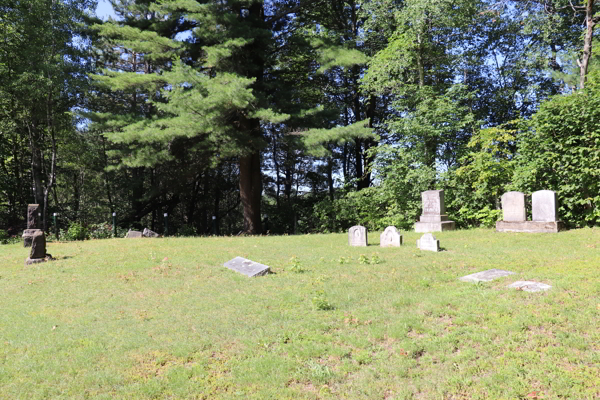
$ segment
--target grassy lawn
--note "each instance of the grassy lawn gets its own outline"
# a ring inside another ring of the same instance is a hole
[[[497,233],[488,229],[437,233],[443,253],[423,252],[416,249],[417,232],[403,232],[405,244],[399,248],[379,248],[379,233],[369,234],[369,248],[349,248],[345,234],[266,237],[123,239],[48,244],[48,252],[58,259],[54,262],[23,266],[29,251],[20,245],[0,245],[0,399],[303,399],[600,399],[600,229],[584,229],[552,234]],[[274,274],[251,279],[221,266],[237,255],[271,266]],[[493,268],[507,269],[518,274],[487,283],[475,284],[458,281],[461,276]],[[554,286],[549,292],[530,293],[505,287],[516,280],[533,280]]]

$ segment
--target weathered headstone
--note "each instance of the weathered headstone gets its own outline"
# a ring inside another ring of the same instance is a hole
[[[224,266],[228,268],[243,274],[249,277],[253,277],[265,275],[270,272],[270,267],[241,257],[237,257],[225,263]]]
[[[460,280],[466,282],[487,282],[502,277],[515,274],[514,272],[498,269],[492,269],[480,272],[461,277]]]
[[[363,226],[358,225],[350,228],[348,232],[348,238],[350,246],[367,246],[368,244],[367,232],[367,228]]]
[[[380,247],[398,247],[402,245],[403,237],[399,233],[395,226],[388,226],[385,230],[380,236]]]
[[[518,281],[506,286],[509,288],[513,288],[529,292],[536,292],[549,290],[552,286],[545,284],[537,282],[531,281]]]
[[[27,214],[27,229],[38,229],[39,227],[39,218],[40,208],[39,204],[30,204],[28,205]]]
[[[523,193],[519,192],[507,192],[502,197],[503,220],[496,223],[496,230],[499,232],[516,232],[539,233],[555,233],[564,229],[564,225],[562,221],[558,221],[557,204],[557,197],[555,192],[548,190],[543,190],[532,193],[532,221],[526,221],[525,202],[525,197]]]
[[[129,230],[126,235],[125,238],[142,238],[142,232],[138,231]]]
[[[30,256],[25,260],[25,265],[28,265],[36,263],[44,262],[52,259],[51,255],[46,253],[46,240],[45,235],[43,231],[39,229],[31,230],[32,243],[30,252]]]
[[[159,234],[147,228],[144,228],[144,231],[142,232],[142,236],[146,237],[153,238],[159,237]]]
[[[540,190],[532,193],[532,221],[551,222],[558,221],[558,217],[557,196],[556,192],[549,190]]]
[[[415,232],[432,232],[448,230],[454,230],[455,226],[455,222],[449,220],[447,215],[445,213],[444,194],[444,190],[433,190],[429,191],[421,192],[423,212],[420,217],[420,221],[415,223]]]
[[[27,210],[27,229],[23,231],[24,247],[31,247],[33,238],[33,232],[39,228],[39,204],[29,204]]]
[[[511,191],[503,194],[501,198],[502,203],[503,215],[503,221],[526,221],[525,201],[525,197],[524,193],[515,191]]]
[[[30,247],[32,246],[33,234],[39,229],[24,229],[22,237],[24,241],[24,247]]]
[[[436,240],[435,236],[431,233],[425,233],[421,238],[417,240],[417,246],[420,250],[424,250],[438,252],[440,249],[439,244],[439,240]]]

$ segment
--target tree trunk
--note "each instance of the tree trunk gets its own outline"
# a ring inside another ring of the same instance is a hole
[[[587,72],[589,67],[589,63],[592,53],[592,44],[594,27],[597,22],[597,20],[594,16],[593,8],[595,0],[587,0],[586,9],[586,32],[584,40],[584,46],[582,55],[581,60],[577,60],[577,63],[580,69],[580,89],[583,89],[585,85]]]
[[[256,151],[248,155],[241,156],[239,162],[239,170],[240,176],[239,181],[241,201],[243,206],[244,232],[250,234],[259,234],[262,232],[261,225],[261,216],[260,211],[262,188],[260,161],[260,152]]]

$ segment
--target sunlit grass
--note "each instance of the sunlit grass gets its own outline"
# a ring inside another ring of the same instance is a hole
[[[379,233],[369,234],[369,248],[350,248],[345,234],[266,237],[125,239],[48,244],[48,250],[57,261],[24,267],[27,250],[18,245],[0,245],[0,399],[63,399],[265,398],[430,399],[597,398],[600,394],[600,229],[583,229],[554,234],[518,234],[479,230],[437,233],[443,253],[422,252],[415,248],[419,233],[405,232],[402,248],[378,248]],[[221,266],[224,262],[239,255],[270,266],[274,274],[251,279]],[[458,277],[492,268],[508,269],[518,274],[488,283],[474,284],[459,282]],[[534,280],[554,286],[549,292],[531,293],[505,288],[515,280]]]

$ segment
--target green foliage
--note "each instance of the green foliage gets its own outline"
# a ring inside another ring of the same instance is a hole
[[[492,227],[502,215],[498,202],[503,193],[511,189],[510,185],[515,167],[515,158],[519,128],[525,124],[521,121],[512,121],[500,126],[480,130],[472,136],[467,146],[468,153],[462,158],[460,167],[449,171],[446,175],[448,189],[445,194],[445,199],[448,209],[455,210],[453,216],[459,226],[485,226]]]
[[[325,293],[323,290],[318,290],[312,300],[313,305],[316,310],[321,310],[325,311],[332,310],[334,309],[333,305],[329,302]]]
[[[88,226],[87,231],[87,238],[92,239],[107,239],[113,237],[113,226],[109,224],[105,223],[100,223],[98,224],[92,224]],[[69,225],[69,232],[70,230],[73,225]],[[78,238],[74,240],[79,240]],[[118,238],[118,233],[117,236]]]
[[[0,244],[12,244],[19,243],[22,239],[18,236],[13,236],[9,235],[7,231],[5,230],[0,229]]]
[[[83,240],[88,239],[88,232],[87,228],[82,225],[81,223],[77,222],[70,222],[68,229],[61,237],[62,240],[72,241]]]
[[[544,189],[556,191],[559,199],[559,214],[562,220],[573,226],[596,225],[600,223],[600,85],[590,84],[584,89],[568,95],[556,96],[543,103],[531,122],[531,129],[525,133],[519,144],[517,167],[515,171],[514,183],[517,188],[528,193]]]
[[[344,231],[356,224],[364,225],[370,230],[382,230],[391,225],[395,226],[399,229],[412,229],[413,225],[421,211],[421,191],[431,190],[437,172],[432,168],[425,166],[415,159],[416,155],[399,147],[382,145],[370,151],[375,157],[372,168],[377,185],[358,191],[346,191],[332,202],[328,198],[315,205],[314,212],[319,231]]]

